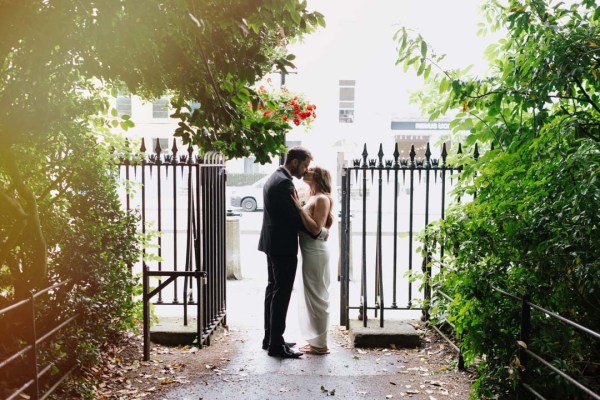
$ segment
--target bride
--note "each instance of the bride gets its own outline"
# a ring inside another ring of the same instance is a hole
[[[304,291],[299,300],[299,311],[300,329],[308,343],[299,350],[305,353],[314,354],[328,354],[329,350],[327,346],[327,333],[329,317],[329,288],[330,282],[329,259],[329,252],[325,240],[316,240],[309,235],[317,235],[323,226],[329,230],[333,222],[331,188],[331,176],[327,170],[319,167],[309,168],[302,178],[309,185],[311,196],[303,207],[296,194],[293,198],[308,233],[300,230],[299,238],[302,257],[302,272]]]

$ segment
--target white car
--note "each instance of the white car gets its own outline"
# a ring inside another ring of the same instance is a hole
[[[235,187],[228,187],[229,191],[230,204],[232,207],[239,208],[245,212],[251,212],[264,208],[263,195],[263,186],[270,176],[267,175],[251,185]],[[294,178],[293,181],[300,199],[305,201],[309,196],[309,186],[301,180]]]

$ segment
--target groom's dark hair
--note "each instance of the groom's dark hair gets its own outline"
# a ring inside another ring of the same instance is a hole
[[[286,156],[285,164],[287,164],[296,159],[302,162],[308,159],[312,160],[313,159],[312,155],[309,150],[303,147],[299,146],[296,146],[289,149]]]

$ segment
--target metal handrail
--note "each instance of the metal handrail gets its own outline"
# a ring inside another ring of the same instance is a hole
[[[528,296],[521,297],[514,295],[491,285],[491,288],[506,297],[522,303],[523,309],[523,313],[527,318],[522,318],[521,336],[528,337],[529,333],[529,314],[528,307],[534,308],[548,316],[555,318],[597,339],[600,339],[600,334],[588,328],[532,303],[528,300]],[[552,365],[552,364],[527,348],[521,345],[520,351],[525,355],[533,357],[537,361],[557,374],[581,391],[595,399],[600,400],[600,395],[594,392],[561,370]],[[533,394],[540,399],[546,399],[524,382],[520,382],[521,386]],[[527,321],[522,320],[527,319]]]
[[[583,332],[596,338],[596,339],[600,339],[600,333],[594,331],[588,328],[550,311],[528,301],[525,301],[525,304],[537,310],[542,312],[547,315],[555,318],[560,320],[565,323]],[[513,295],[493,286],[491,286],[494,290],[499,292],[507,297],[509,297],[517,301],[522,302],[525,300],[517,296]]]
[[[20,387],[14,390],[7,399],[15,399],[29,389],[33,395],[29,398],[38,399],[45,399],[57,389],[60,385],[71,373],[74,370],[75,366],[61,376],[56,383],[41,396],[40,395],[38,383],[40,378],[46,374],[53,363],[38,372],[37,363],[37,345],[48,339],[62,329],[70,324],[78,318],[78,314],[62,322],[40,337],[37,336],[36,329],[35,306],[35,300],[45,294],[60,287],[72,282],[70,278],[31,294],[28,298],[11,305],[0,310],[1,315],[30,304],[31,329],[27,333],[29,344],[17,351],[0,362],[0,370],[14,361],[21,358],[26,354],[31,354],[31,366],[30,371],[33,377]]]

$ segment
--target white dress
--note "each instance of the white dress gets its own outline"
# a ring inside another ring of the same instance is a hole
[[[329,318],[329,291],[330,281],[329,252],[326,241],[313,239],[308,233],[301,231],[299,235],[299,240],[302,257],[302,278],[303,288],[300,292],[299,305],[299,323],[301,332],[307,342],[314,347],[327,347],[327,334]],[[310,200],[305,207],[309,207]]]

